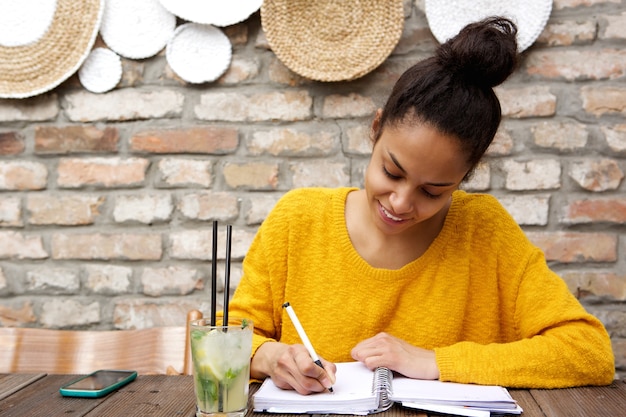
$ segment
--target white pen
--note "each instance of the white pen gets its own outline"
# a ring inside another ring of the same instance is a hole
[[[289,302],[285,302],[282,307],[286,310],[299,336],[310,355],[314,363],[323,369],[325,369],[320,359],[316,353],[306,333],[294,311]],[[328,388],[329,392],[333,392],[332,386]]]

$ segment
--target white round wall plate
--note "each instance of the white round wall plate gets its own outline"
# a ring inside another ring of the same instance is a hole
[[[187,23],[178,27],[166,47],[166,60],[173,71],[184,80],[190,83],[201,83],[214,81],[226,71],[230,65],[232,54],[232,46],[228,37],[218,28],[211,25],[192,23]]]
[[[518,50],[522,52],[532,45],[544,29],[550,16],[552,8],[552,0],[425,0],[425,10],[428,23],[433,34],[438,41],[442,43],[455,36],[465,25],[493,16],[500,16],[510,18],[518,26]]]
[[[94,93],[103,93],[111,90],[117,86],[122,76],[122,65],[120,57],[110,49],[99,47],[92,50],[78,72],[79,80],[85,89]]]

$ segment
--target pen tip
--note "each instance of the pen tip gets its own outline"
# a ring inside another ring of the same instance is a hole
[[[290,304],[289,302],[285,302],[282,306],[284,308],[288,307]]]
[[[330,393],[334,393],[334,391],[332,387],[329,387],[328,389]]]

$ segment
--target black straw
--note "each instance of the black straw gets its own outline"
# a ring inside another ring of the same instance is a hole
[[[217,248],[218,226],[218,222],[213,220],[212,251],[212,263],[211,286],[211,310],[210,325],[215,327],[216,323],[216,309],[217,273]]]
[[[223,316],[223,325],[228,327],[228,308],[229,304],[230,282],[230,276],[232,236],[232,225],[227,225],[226,250],[225,273],[224,303]]]

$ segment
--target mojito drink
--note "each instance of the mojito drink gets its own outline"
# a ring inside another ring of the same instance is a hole
[[[245,414],[248,400],[249,373],[253,326],[251,321],[239,319],[229,319],[229,326],[209,326],[208,319],[200,319],[191,323],[190,336],[194,378],[194,388],[197,400],[197,417],[212,416],[219,414],[233,416],[241,416]]]

